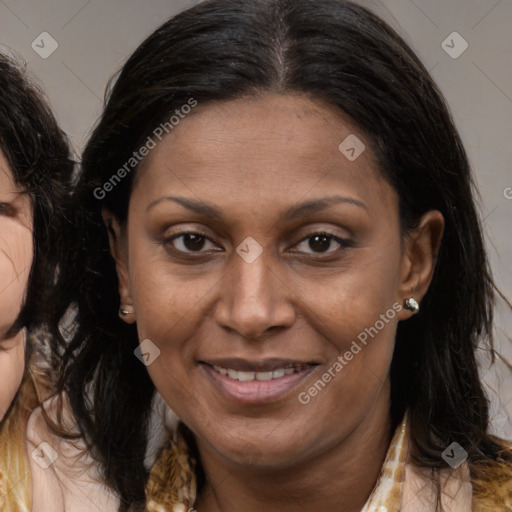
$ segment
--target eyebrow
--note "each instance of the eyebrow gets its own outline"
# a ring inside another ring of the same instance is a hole
[[[323,210],[335,204],[339,203],[353,205],[368,210],[367,206],[362,201],[352,198],[335,195],[326,198],[310,200],[291,207],[284,212],[283,216],[283,220],[288,221],[292,221],[303,216]],[[164,201],[172,201],[202,216],[208,217],[218,221],[223,221],[223,215],[221,210],[212,205],[194,199],[174,196],[164,196],[152,202],[146,210],[147,213],[150,209]]]

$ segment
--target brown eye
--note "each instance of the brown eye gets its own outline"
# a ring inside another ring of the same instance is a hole
[[[206,239],[201,235],[191,233],[183,236],[183,244],[185,248],[191,251],[200,251],[204,247]]]
[[[165,241],[165,245],[171,245],[173,249],[177,250],[179,252],[189,254],[201,252],[207,252],[203,250],[208,243],[215,245],[204,234],[195,232],[186,232],[173,236]]]
[[[16,208],[10,204],[6,203],[0,202],[0,215],[3,215],[9,217],[15,217],[16,215]]]
[[[314,233],[303,239],[297,246],[298,247],[306,245],[306,248],[311,251],[299,251],[302,252],[306,252],[310,254],[316,253],[320,254],[333,253],[340,248],[346,248],[351,246],[351,243],[347,240],[342,239],[332,234],[320,232],[321,233]],[[334,250],[329,250],[335,243],[340,247],[334,247]]]
[[[332,238],[328,236],[324,235],[315,235],[309,238],[309,247],[315,252],[325,252],[331,247]]]

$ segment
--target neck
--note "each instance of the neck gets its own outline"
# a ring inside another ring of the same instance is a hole
[[[376,406],[347,437],[325,451],[287,468],[257,468],[244,466],[234,463],[214,452],[201,441],[197,441],[201,461],[205,475],[205,483],[194,508],[199,512],[260,512],[267,509],[276,512],[296,512],[298,503],[309,512],[318,512],[328,510],[342,510],[346,512],[359,512],[367,500],[376,483],[392,437],[392,429],[388,400],[378,400]]]

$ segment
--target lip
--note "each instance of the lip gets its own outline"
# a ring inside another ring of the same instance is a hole
[[[307,363],[296,361],[276,359],[252,362],[239,359],[217,359],[206,362],[200,361],[199,365],[207,377],[222,394],[228,400],[247,405],[267,404],[283,400],[295,389],[319,366],[315,363]],[[284,368],[297,368],[297,372],[267,381],[254,380],[245,382],[233,379],[226,375],[222,375],[213,369],[213,365],[240,371],[269,371]]]

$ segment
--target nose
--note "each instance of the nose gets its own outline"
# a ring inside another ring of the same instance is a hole
[[[295,319],[295,310],[292,299],[294,295],[282,279],[275,267],[271,262],[271,255],[264,251],[256,260],[249,263],[237,254],[233,255],[232,267],[221,283],[220,296],[215,312],[215,319],[217,324],[229,330],[234,331],[244,338],[250,340],[261,340],[279,328],[291,327]]]

